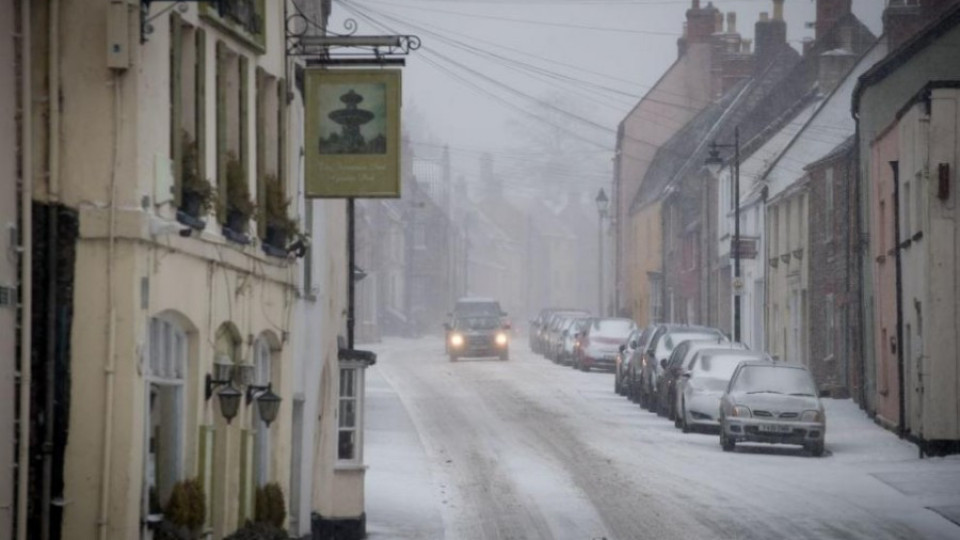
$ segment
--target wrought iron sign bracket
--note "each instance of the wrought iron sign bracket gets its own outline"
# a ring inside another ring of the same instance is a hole
[[[302,57],[307,65],[357,65],[405,65],[405,56],[421,47],[420,37],[412,35],[355,35],[358,25],[354,19],[348,19],[343,23],[348,33],[339,34],[326,30],[322,35],[313,30],[320,30],[317,24],[310,20],[303,14],[299,12],[287,18],[286,39],[288,56]]]
[[[141,43],[145,43],[149,35],[154,31],[151,22],[160,16],[176,8],[182,12],[187,10],[187,4],[192,3],[208,3],[213,5],[219,12],[223,11],[224,0],[176,0],[169,6],[157,13],[150,16],[151,3],[158,0],[140,0],[140,37]]]

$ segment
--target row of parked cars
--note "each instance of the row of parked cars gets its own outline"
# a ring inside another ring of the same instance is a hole
[[[575,310],[544,310],[531,326],[530,345],[533,350],[556,362],[587,370],[596,367],[610,368],[614,373],[614,391],[650,411],[667,418],[685,433],[696,430],[718,432],[722,450],[731,452],[740,441],[802,445],[811,455],[820,456],[824,453],[826,419],[812,375],[804,366],[779,362],[763,352],[750,350],[743,344],[731,341],[721,330],[709,327],[671,324],[654,324],[641,329],[629,319],[591,317],[587,312]]]
[[[530,346],[532,350],[557,363],[585,371],[593,369],[613,369],[620,353],[620,347],[624,342],[636,329],[635,321],[624,318],[604,318],[591,316],[588,311],[572,309],[544,309],[530,324]]]

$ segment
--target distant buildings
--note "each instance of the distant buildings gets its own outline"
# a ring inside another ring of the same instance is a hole
[[[638,322],[666,321],[714,325],[733,332],[735,295],[739,295],[741,340],[784,361],[802,363],[811,368],[822,392],[835,396],[851,395],[879,421],[933,451],[957,450],[960,437],[956,341],[958,316],[955,195],[957,142],[954,105],[960,77],[953,53],[960,14],[958,2],[950,0],[890,1],[884,12],[884,34],[876,39],[851,12],[849,0],[817,0],[816,37],[799,54],[786,44],[781,0],[772,0],[773,16],[762,15],[756,27],[756,48],[752,53],[735,31],[735,16],[728,15],[725,29],[718,9],[692,0],[678,61],[622,122],[619,138],[614,207],[629,218],[618,221],[617,292]],[[674,85],[668,93],[679,101],[666,104],[660,94],[680,72],[709,91],[697,99]],[[712,141],[720,142],[724,164],[715,178],[703,167]],[[674,115],[675,124],[649,118],[654,104],[665,106],[659,116]],[[735,281],[732,270],[735,249],[741,261],[740,279]],[[629,130],[646,110],[646,132]],[[733,218],[739,212],[739,243],[735,242]],[[739,135],[739,163],[734,160],[735,135]],[[695,63],[696,43],[706,44]]]

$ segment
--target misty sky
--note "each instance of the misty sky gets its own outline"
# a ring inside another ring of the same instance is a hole
[[[506,185],[521,188],[534,184],[533,175],[548,176],[568,190],[581,186],[591,193],[601,186],[609,186],[616,127],[641,96],[656,82],[677,56],[676,44],[691,0],[334,0],[330,31],[343,32],[343,20],[348,17],[358,20],[360,34],[402,33],[419,35],[424,45],[408,58],[403,77],[404,122],[415,152],[423,157],[437,153],[439,145],[450,144],[454,173],[476,181],[480,152],[491,152]],[[805,24],[814,20],[815,0],[785,0],[788,39],[799,51],[803,37],[812,37],[814,31]],[[736,11],[738,32],[750,39],[761,11],[772,12],[772,0],[724,0],[712,3],[723,12]],[[876,35],[880,33],[883,0],[854,0],[854,12]]]

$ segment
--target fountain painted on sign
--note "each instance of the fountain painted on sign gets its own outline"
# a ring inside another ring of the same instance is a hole
[[[345,93],[341,93],[344,87],[339,85],[327,89],[332,97],[338,95],[337,100],[343,103],[344,107],[327,112],[326,116],[339,127],[339,132],[331,126],[326,130],[326,136],[321,136],[319,143],[320,154],[385,154],[387,150],[387,141],[384,131],[385,121],[383,110],[385,89],[383,84],[364,84],[350,87]],[[366,100],[365,95],[370,98],[372,110],[361,109],[360,104]],[[368,141],[364,134],[364,130],[373,135]],[[361,91],[357,91],[358,86]]]

